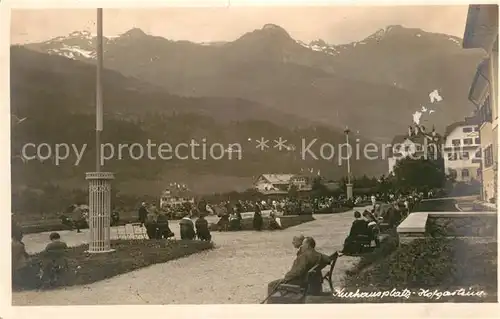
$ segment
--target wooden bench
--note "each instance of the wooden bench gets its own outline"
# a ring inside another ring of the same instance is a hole
[[[304,286],[288,284],[281,284],[261,303],[280,304],[296,304],[305,303],[308,296],[321,296],[325,295],[322,291],[322,286],[325,281],[328,283],[331,291],[333,291],[332,274],[339,256],[339,252],[336,252],[330,256],[330,264],[318,264],[308,271],[306,282]],[[321,282],[315,282],[316,276],[313,275],[317,272],[321,272]],[[323,275],[322,269],[328,266],[327,272]],[[327,294],[331,296],[331,293]]]

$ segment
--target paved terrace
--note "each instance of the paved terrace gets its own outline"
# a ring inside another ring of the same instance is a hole
[[[213,233],[216,249],[204,252],[162,264],[158,264],[92,284],[42,292],[30,291],[13,293],[13,305],[105,305],[128,304],[211,304],[216,303],[227,304],[231,303],[246,304],[258,303],[265,298],[268,282],[282,277],[291,266],[296,253],[291,244],[292,237],[301,234],[313,236],[317,242],[317,250],[329,254],[341,249],[345,237],[353,220],[353,213],[350,211],[338,214],[316,215],[316,220],[280,231],[268,232],[256,232],[252,231]],[[334,284],[340,285],[345,271],[353,266],[359,258],[342,256],[338,261],[333,275]],[[48,233],[26,235],[24,241],[29,252],[40,251],[47,243]],[[76,245],[85,243],[87,236],[86,230],[80,234],[62,231],[61,235],[68,244]],[[171,222],[171,229],[179,235],[178,223]]]

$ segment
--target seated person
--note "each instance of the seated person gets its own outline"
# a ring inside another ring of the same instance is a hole
[[[12,282],[13,286],[20,287],[25,287],[38,288],[40,281],[40,268],[39,264],[32,260],[26,251],[24,243],[22,241],[22,234],[13,232],[11,236],[12,269]]]
[[[281,227],[279,223],[278,224],[276,217],[275,212],[273,209],[270,213],[269,229],[272,230],[282,229],[281,228]]]
[[[344,247],[342,251],[343,254],[352,254],[359,253],[362,247],[361,242],[365,240],[362,239],[369,240],[370,238],[370,232],[368,226],[368,222],[361,218],[361,213],[355,210],[354,215],[355,219],[351,227],[350,232],[344,243]]]
[[[157,217],[155,213],[151,211],[150,210],[147,214],[146,219],[144,224],[149,239],[155,239],[157,236],[157,227],[158,229],[157,221]]]
[[[56,252],[65,251],[68,247],[66,243],[62,241],[59,233],[55,232],[54,232],[49,235],[50,243],[46,246],[45,251],[46,252]]]
[[[380,232],[379,228],[378,223],[375,217],[370,211],[366,210],[363,213],[363,218],[368,222],[369,236],[375,241],[376,247],[380,247],[380,242],[378,238],[379,232]]]
[[[300,248],[300,252],[295,259],[291,268],[285,275],[283,279],[275,280],[268,284],[268,295],[270,295],[275,291],[276,291],[280,284],[290,284],[300,286],[305,288],[308,283],[314,282],[314,286],[317,286],[315,290],[321,289],[321,269],[330,262],[330,257],[327,256],[315,250],[316,243],[312,237],[306,237],[303,242]],[[317,272],[313,273],[313,278],[308,278],[308,273],[315,265],[320,265]]]
[[[202,212],[196,221],[195,220],[196,231],[198,239],[205,241],[211,241],[211,236],[210,231],[208,226],[208,222],[205,218],[203,213]]]
[[[292,244],[297,250],[297,257],[301,252],[301,250],[302,244],[305,238],[303,235],[298,235],[300,236],[294,236],[292,240]]]
[[[234,211],[231,215],[230,213],[229,219],[230,229],[234,231],[235,230],[241,230],[241,221],[238,217],[238,216]]]
[[[195,232],[194,225],[192,221],[189,217],[188,214],[184,214],[186,215],[181,219],[179,223],[180,227],[181,237],[182,240],[191,240],[195,239],[196,234]]]
[[[168,217],[166,213],[167,212],[162,211],[158,214],[157,221],[157,229],[156,238],[159,239],[167,239],[171,237],[176,236],[175,235],[171,230],[169,227]]]
[[[57,273],[68,268],[66,256],[66,252],[68,247],[66,243],[61,240],[59,233],[55,232],[49,235],[50,243],[46,247],[44,251],[43,259],[44,279],[50,281],[50,284],[54,282],[56,273]]]
[[[217,225],[219,229],[219,231],[227,231],[229,226],[229,214],[226,213],[228,212],[221,212],[218,216],[220,217],[217,223]]]

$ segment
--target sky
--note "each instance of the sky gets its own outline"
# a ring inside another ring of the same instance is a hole
[[[284,27],[294,39],[309,42],[320,38],[332,44],[342,44],[360,40],[380,29],[390,25],[401,25],[412,28],[419,28],[429,32],[444,33],[462,38],[467,14],[467,6],[401,6],[379,7],[356,6],[304,7],[252,7],[186,8],[104,9],[104,36],[118,35],[136,27],[151,35],[160,36],[173,40],[186,40],[194,42],[233,41],[245,33],[257,29],[270,22]],[[34,42],[41,42],[59,36],[64,36],[74,31],[88,31],[95,34],[96,9],[13,9],[11,17],[11,42],[16,44]]]

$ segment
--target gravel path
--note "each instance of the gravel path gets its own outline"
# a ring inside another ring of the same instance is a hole
[[[282,277],[291,266],[295,256],[295,251],[291,244],[292,237],[299,234],[314,236],[319,251],[329,255],[340,248],[353,220],[352,211],[339,214],[315,215],[316,220],[280,231],[268,232],[256,232],[252,231],[213,233],[216,249],[162,264],[158,264],[92,284],[42,292],[30,291],[13,293],[13,305],[105,305],[128,304],[241,304],[259,303],[265,296],[268,282]],[[48,234],[28,234],[24,240],[28,251],[32,252],[41,250],[46,245]],[[358,258],[345,256],[338,260],[334,274],[334,285],[340,285],[344,272],[356,262]],[[60,232],[63,238],[71,245],[85,244],[86,233]],[[171,229],[178,234],[178,223],[171,222]]]

